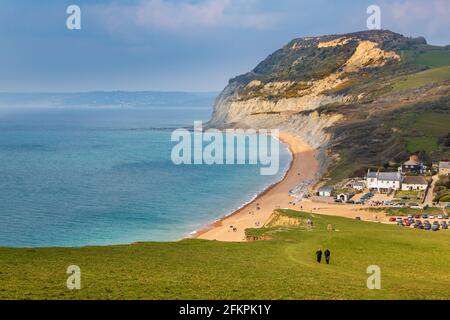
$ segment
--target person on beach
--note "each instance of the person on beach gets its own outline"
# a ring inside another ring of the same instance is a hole
[[[326,264],[329,264],[330,260],[330,254],[331,254],[328,248],[327,248],[324,253],[325,254]]]
[[[316,261],[319,263],[321,263],[322,253],[321,249],[318,249],[316,252]]]

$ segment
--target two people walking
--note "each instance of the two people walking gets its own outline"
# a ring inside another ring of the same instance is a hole
[[[316,261],[319,263],[321,263],[322,255],[323,254],[325,255],[326,264],[329,264],[330,260],[331,251],[327,248],[322,254],[322,249],[318,249],[316,252]]]

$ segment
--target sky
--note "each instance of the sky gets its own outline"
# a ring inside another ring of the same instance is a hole
[[[366,30],[367,6],[374,4],[381,7],[381,27],[409,36],[424,36],[430,44],[443,45],[450,44],[450,0],[444,0],[213,0],[38,0],[1,0],[0,5],[0,92],[61,92],[126,90],[131,91],[221,91],[231,77],[248,72],[271,53],[296,37],[345,33]],[[69,5],[78,5],[81,10],[81,30],[69,30],[65,24],[69,15],[65,12]]]

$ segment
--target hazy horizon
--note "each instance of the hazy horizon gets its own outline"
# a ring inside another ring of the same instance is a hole
[[[4,0],[0,6],[0,36],[2,40],[2,49],[0,53],[0,92],[49,92],[53,93],[107,91],[150,91],[219,92],[225,87],[229,79],[249,71],[270,54],[293,39],[298,37],[348,33],[366,30],[367,10],[369,5],[378,5],[381,10],[381,28],[412,37],[424,36],[431,45],[450,45],[450,2],[445,0],[433,0],[426,2],[418,0],[364,0],[360,1],[292,0],[273,1],[251,0],[192,0],[188,1],[172,0],[74,0],[32,2],[25,0]],[[74,4],[81,8],[81,30],[70,30],[66,27],[67,7]]]

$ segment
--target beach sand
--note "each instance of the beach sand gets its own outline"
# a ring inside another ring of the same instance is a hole
[[[261,227],[269,218],[275,209],[282,208],[289,208],[308,212],[331,215],[336,215],[351,218],[360,217],[364,220],[375,221],[385,221],[385,216],[380,214],[375,214],[372,212],[364,211],[364,207],[356,205],[336,204],[331,204],[308,201],[303,201],[293,204],[294,198],[289,195],[289,191],[302,182],[314,178],[319,168],[319,164],[316,158],[318,151],[307,144],[298,137],[288,133],[280,133],[279,137],[282,142],[287,144],[292,155],[292,160],[290,166],[283,179],[271,186],[249,203],[240,209],[209,226],[195,233],[192,237],[201,239],[225,241],[245,241],[245,229],[250,228]]]
[[[271,215],[274,209],[289,207],[289,202],[294,201],[293,197],[289,196],[289,191],[301,182],[313,178],[319,167],[318,161],[316,159],[317,151],[312,148],[297,137],[293,135],[285,133],[280,133],[279,138],[283,143],[287,144],[293,156],[290,167],[283,179],[279,182],[273,185],[257,196],[254,200],[235,212],[203,230],[200,230],[194,237],[203,239],[227,241],[241,241],[245,240],[245,229],[263,225]],[[232,230],[236,227],[236,231]],[[261,208],[258,211],[257,207]]]

